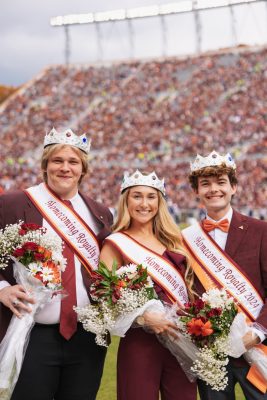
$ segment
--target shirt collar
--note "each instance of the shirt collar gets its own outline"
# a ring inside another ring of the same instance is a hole
[[[76,194],[72,197],[73,198],[67,199],[72,203],[76,201],[80,198],[79,192],[77,190]]]
[[[230,208],[226,214],[220,219],[216,221],[213,219],[207,214],[206,217],[209,221],[210,220],[216,222],[218,222],[224,219],[228,219],[230,225],[233,213],[233,210],[231,206]]]

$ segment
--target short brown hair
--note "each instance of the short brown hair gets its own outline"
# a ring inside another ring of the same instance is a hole
[[[227,174],[231,185],[232,187],[236,185],[237,185],[238,181],[236,175],[236,171],[232,168],[227,166],[224,163],[219,166],[208,166],[196,171],[194,171],[189,175],[189,179],[191,186],[194,190],[198,190],[198,178],[201,177],[205,177],[214,176],[218,177],[224,174]]]
[[[51,156],[55,151],[63,149],[71,145],[61,144],[54,144],[45,147],[42,155],[41,162],[41,166],[44,183],[45,181],[47,184],[47,175],[46,171],[48,163],[48,161]],[[81,160],[82,164],[82,175],[79,181],[79,185],[80,184],[84,176],[87,174],[89,166],[88,162],[89,160],[88,155],[84,152],[78,148],[71,146],[74,152],[78,155]]]

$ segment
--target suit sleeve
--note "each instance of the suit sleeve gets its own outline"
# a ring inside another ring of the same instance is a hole
[[[21,193],[23,192],[15,192],[4,194],[0,196],[0,229],[4,229],[8,224],[13,224],[18,222],[18,217],[17,213],[18,205],[22,202],[22,198]],[[12,285],[16,284],[13,274],[12,262],[10,261],[9,265],[4,269],[0,269],[0,282],[5,281]]]
[[[4,208],[4,204],[5,196],[3,195],[1,196],[0,197],[0,228],[1,230],[4,229],[5,225],[4,214],[5,216]],[[1,268],[0,270],[0,282],[5,280],[4,276],[3,275]],[[1,285],[0,288],[1,290]]]
[[[259,253],[260,265],[262,280],[264,295],[264,304],[259,316],[256,321],[257,323],[261,325],[265,328],[267,329],[267,223],[265,222],[261,222],[262,227],[262,231],[260,248]]]

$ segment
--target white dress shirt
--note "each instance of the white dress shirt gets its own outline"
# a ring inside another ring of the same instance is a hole
[[[52,324],[59,323],[60,317],[60,309],[61,305],[60,296],[54,296],[35,316],[35,321],[39,323],[46,324]],[[90,227],[97,236],[100,230],[100,226],[95,220],[92,214],[89,210],[79,193],[78,193],[70,200],[74,209],[80,216]],[[84,268],[76,256],[74,256],[75,265],[76,283],[76,287],[77,305],[82,306],[87,305],[89,301],[86,289],[82,277],[81,268]],[[43,221],[43,225],[46,229],[55,235],[55,232],[44,218]],[[0,283],[0,290],[5,287],[10,285],[5,280]]]
[[[227,232],[223,232],[221,229],[217,228],[215,228],[215,229],[209,232],[209,234],[216,243],[224,250],[226,245],[228,234]],[[230,208],[224,217],[219,220],[216,221],[212,219],[208,214],[206,217],[206,219],[210,220],[217,223],[221,221],[221,220],[228,219],[230,225],[233,213],[233,212],[232,208]]]

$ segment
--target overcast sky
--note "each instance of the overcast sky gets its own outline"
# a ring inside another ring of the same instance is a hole
[[[0,71],[0,84],[17,85],[24,83],[33,77],[47,65],[58,63],[64,63],[64,55],[65,37],[63,28],[54,28],[50,26],[50,18],[59,15],[82,13],[111,10],[121,8],[130,8],[148,5],[173,2],[170,0],[33,0],[0,0],[0,48],[1,52]],[[95,26],[91,25],[70,27],[70,43],[71,47],[70,61],[91,63],[102,57],[107,60],[128,59],[133,55],[138,58],[168,55],[192,54],[196,51],[195,28],[193,14],[181,14],[165,18],[166,31],[165,38],[162,34],[162,27],[160,18],[138,20],[133,23],[133,47],[130,46],[127,24],[125,22],[100,24],[102,49],[97,40]],[[230,46],[234,43],[263,44],[267,43],[267,2],[262,2],[252,5],[234,7],[235,31],[232,30],[229,8],[213,11],[206,11],[201,13],[202,32],[202,49],[207,50]]]

